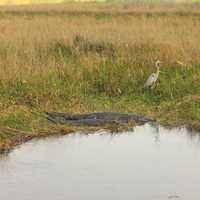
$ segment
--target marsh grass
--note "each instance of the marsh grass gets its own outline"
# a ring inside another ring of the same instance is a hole
[[[107,111],[137,112],[160,119],[161,123],[173,125],[184,125],[199,128],[200,112],[200,37],[199,4],[159,5],[109,4],[94,4],[67,4],[63,6],[32,6],[4,7],[0,8],[0,110],[0,125],[22,130],[37,131],[44,121],[44,117],[39,113],[52,110],[72,112]],[[162,60],[163,64],[158,84],[154,90],[148,91],[143,90],[143,83],[151,73],[155,71],[154,63],[156,59]],[[36,12],[43,12],[42,15]]]

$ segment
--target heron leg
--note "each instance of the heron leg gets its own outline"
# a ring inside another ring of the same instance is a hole
[[[153,85],[152,83],[152,86],[150,88],[152,91],[156,86],[155,82]]]
[[[156,88],[158,84],[158,81],[157,81],[153,83],[151,87],[152,90]]]

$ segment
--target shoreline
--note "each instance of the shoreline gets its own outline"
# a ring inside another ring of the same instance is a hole
[[[135,126],[142,125],[146,124],[147,123],[141,124],[136,124],[136,123],[131,125],[129,124],[120,124],[112,126],[113,125],[103,126],[76,126],[62,125],[58,124],[44,130],[40,132],[27,132],[11,128],[5,127],[7,128],[0,127],[0,132],[9,133],[13,134],[13,136],[9,138],[1,139],[0,140],[0,154],[3,154],[8,153],[17,147],[33,139],[38,139],[57,136],[61,136],[75,133],[79,131],[80,131],[84,134],[92,133],[102,129],[107,131],[110,132],[116,133],[125,131]],[[171,123],[158,123],[157,125],[168,129],[181,128],[185,128],[191,131],[193,131],[200,134],[200,126],[192,126],[188,124],[183,125],[175,123],[169,124]],[[151,122],[146,122],[149,123]]]

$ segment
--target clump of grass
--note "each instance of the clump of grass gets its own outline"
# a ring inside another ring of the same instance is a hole
[[[4,115],[1,116],[0,125],[6,127],[8,127],[21,130],[27,131],[31,131],[31,121],[30,114],[26,114],[26,112],[16,110],[18,111],[10,113],[9,112],[4,114]]]

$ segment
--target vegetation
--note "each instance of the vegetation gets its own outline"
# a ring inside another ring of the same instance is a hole
[[[200,35],[200,17],[199,4],[150,4],[132,4],[96,3],[78,4],[70,3],[65,5],[0,7],[0,149],[9,148],[9,144],[13,144],[16,138],[21,141],[25,136],[29,138],[39,135],[44,135],[57,132],[64,129],[64,133],[68,132],[66,128],[50,124],[45,118],[44,111],[78,112],[109,111],[135,112],[158,119],[162,125],[183,126],[200,129]],[[163,60],[163,64],[158,84],[154,90],[144,91],[143,85],[148,76],[155,71],[154,63],[157,59]]]

